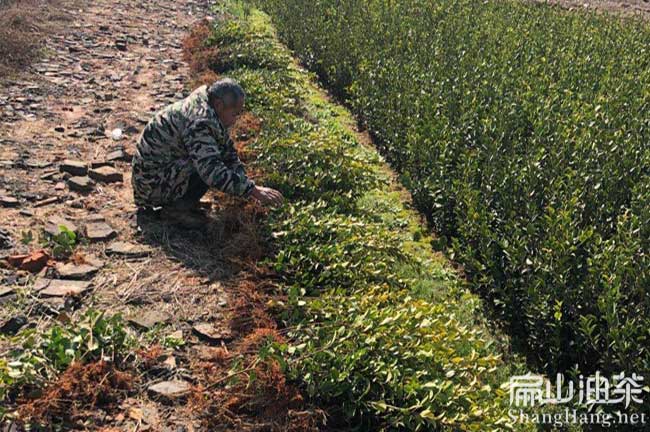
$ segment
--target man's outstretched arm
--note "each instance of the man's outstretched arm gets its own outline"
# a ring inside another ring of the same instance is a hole
[[[239,169],[231,163],[227,164],[231,156],[225,146],[225,140],[218,126],[206,120],[198,120],[189,126],[185,137],[189,154],[196,170],[201,178],[208,186],[216,188],[226,193],[243,197],[249,197],[256,184],[246,176],[243,168]]]
[[[246,175],[243,165],[239,159],[228,137],[224,137],[218,125],[206,120],[198,120],[189,127],[185,138],[187,143],[189,153],[196,170],[204,182],[209,186],[214,187],[226,193],[242,197],[252,197],[260,201],[264,204],[279,204],[282,200],[282,196],[279,192],[269,188],[259,187],[250,179]]]

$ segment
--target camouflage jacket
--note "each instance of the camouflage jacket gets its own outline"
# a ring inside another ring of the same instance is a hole
[[[208,103],[206,85],[197,89],[186,98],[171,105],[158,112],[146,126],[139,139],[132,164],[132,182],[135,202],[139,206],[162,206],[171,203],[184,196],[187,191],[190,176],[195,172],[209,186],[230,194],[245,197],[249,196],[255,183],[247,177],[243,166],[238,157],[232,141],[213,108]]]

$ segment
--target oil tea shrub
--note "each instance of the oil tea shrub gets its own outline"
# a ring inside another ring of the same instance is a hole
[[[295,63],[286,47],[279,43],[267,15],[245,8],[238,11],[239,2],[223,2],[224,11],[204,45],[211,52],[224,53],[224,60],[208,62],[207,67],[238,80],[247,92],[246,108],[261,124],[246,149],[256,156],[252,164],[260,183],[282,190],[286,204],[269,212],[262,229],[270,250],[265,262],[275,273],[272,286],[283,295],[269,302],[287,342],[271,341],[260,350],[260,358],[276,360],[289,380],[301,386],[309,400],[329,409],[328,427],[333,430],[412,431],[473,431],[534,430],[533,424],[514,424],[509,416],[508,377],[522,372],[521,362],[509,353],[508,339],[489,330],[483,318],[480,299],[459,283],[447,260],[431,251],[429,235],[422,232],[419,214],[406,206],[403,193],[375,150],[361,144],[349,127],[353,120],[349,112],[328,101],[309,74]]]
[[[281,35],[307,65],[352,105],[435,229],[446,238],[476,288],[504,321],[517,343],[540,369],[550,373],[578,368],[582,372],[648,372],[650,363],[650,189],[650,30],[639,21],[565,11],[546,6],[503,1],[451,0],[430,1],[408,0],[256,0],[256,4],[272,15]]]

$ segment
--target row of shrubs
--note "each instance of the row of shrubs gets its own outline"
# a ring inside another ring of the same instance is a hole
[[[277,313],[291,343],[281,347],[289,377],[300,384],[313,401],[328,407],[333,419],[366,430],[460,430],[474,431],[530,429],[527,425],[513,425],[507,415],[508,391],[501,387],[515,370],[511,360],[505,361],[500,354],[508,345],[496,342],[480,318],[480,301],[462,287],[443,259],[430,251],[430,238],[422,234],[418,214],[407,208],[377,153],[361,145],[345,125],[352,120],[349,113],[330,103],[317,91],[312,75],[296,66],[287,49],[278,43],[267,16],[238,2],[227,2],[224,11],[229,19],[218,21],[206,43],[220,53],[240,53],[218,61],[220,73],[236,78],[247,91],[246,108],[261,120],[262,127],[249,148],[255,155],[255,168],[263,173],[261,183],[281,190],[288,203],[271,213],[266,228],[272,251],[266,263],[277,272],[289,303]]]
[[[435,230],[445,236],[454,258],[462,263],[475,288],[505,322],[513,340],[537,368],[550,374],[571,370],[586,373],[648,372],[650,368],[650,135],[650,29],[639,20],[568,11],[529,2],[462,0],[419,1],[415,0],[258,0],[254,1],[273,17],[281,35],[304,63],[350,104],[375,138]]]

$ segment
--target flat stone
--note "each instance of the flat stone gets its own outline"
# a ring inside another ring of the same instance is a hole
[[[25,164],[27,167],[37,169],[41,169],[49,167],[53,164],[50,162],[37,161],[27,160]]]
[[[104,166],[108,166],[113,167],[114,165],[115,164],[111,161],[99,160],[93,160],[90,165],[92,169],[99,168]]]
[[[15,288],[6,286],[0,286],[0,297],[5,295],[13,293],[15,290]]]
[[[0,228],[0,249],[9,249],[13,247],[14,243],[11,235],[7,230]]]
[[[107,183],[118,182],[123,182],[123,174],[112,167],[108,166],[101,167],[89,170],[88,175],[93,179],[98,181]]]
[[[172,380],[170,381],[165,381],[154,384],[149,386],[148,389],[152,396],[157,397],[163,397],[169,399],[174,399],[185,396],[188,394],[191,389],[190,383],[180,380]]]
[[[61,297],[68,295],[78,295],[83,293],[90,288],[90,282],[82,281],[66,280],[56,279],[38,278],[34,285],[34,290],[39,292],[42,296]]]
[[[199,345],[195,345],[193,349],[193,355],[200,360],[205,361],[214,361],[219,358],[223,356],[223,348],[219,347],[209,346],[201,344]]]
[[[41,181],[42,180],[50,180],[60,171],[49,171],[40,176]]]
[[[59,166],[59,170],[62,172],[66,172],[74,176],[83,176],[87,174],[88,170],[87,164],[85,162],[73,160],[64,160]]]
[[[172,338],[178,340],[183,340],[183,331],[181,330],[176,330],[168,335],[167,337]]]
[[[89,255],[83,256],[83,261],[84,263],[92,266],[98,269],[102,268],[105,264],[103,260],[102,260],[98,257],[95,255],[91,254]]]
[[[23,315],[19,315],[9,319],[0,326],[0,333],[5,334],[13,335],[17,334],[20,329],[28,322],[27,318]]]
[[[90,178],[86,176],[76,176],[68,179],[67,182],[69,188],[74,191],[83,192],[90,192],[93,188],[94,184]]]
[[[62,217],[58,216],[51,216],[47,221],[44,231],[53,236],[58,236],[62,231],[61,226],[74,233],[78,233],[78,227],[72,222]]]
[[[83,280],[91,278],[93,274],[97,272],[98,268],[94,266],[87,264],[81,264],[67,263],[65,264],[57,264],[56,269],[61,279],[66,279]]]
[[[171,369],[175,369],[177,367],[177,363],[175,357],[173,356],[168,356],[164,362],[162,363]]]
[[[91,222],[86,225],[85,230],[86,237],[91,241],[102,241],[110,239],[116,236],[116,232],[114,229],[104,222]]]
[[[55,196],[56,197],[50,197],[34,203],[34,207],[41,207],[58,202],[59,200],[59,198]]]
[[[7,257],[7,261],[16,268],[34,273],[40,272],[47,264],[50,258],[49,254],[44,249],[34,251],[29,254],[21,255],[15,255]]]
[[[106,250],[106,254],[111,255],[120,255],[129,257],[134,258],[139,257],[143,257],[151,254],[152,250],[150,247],[126,242],[119,241],[115,241],[108,246]]]
[[[154,310],[150,310],[130,317],[128,319],[129,322],[143,329],[147,330],[153,328],[155,325],[169,321],[170,317],[168,314],[158,311]]]
[[[19,200],[14,197],[8,196],[0,196],[0,205],[4,207],[15,207],[19,206]]]
[[[215,328],[212,324],[208,323],[200,323],[193,326],[193,330],[199,337],[204,339],[210,342],[217,342],[223,340],[227,340],[232,339],[232,333],[230,329],[222,328]]]
[[[128,154],[122,149],[116,149],[106,154],[106,161],[110,161],[108,162],[119,160],[128,160]]]

